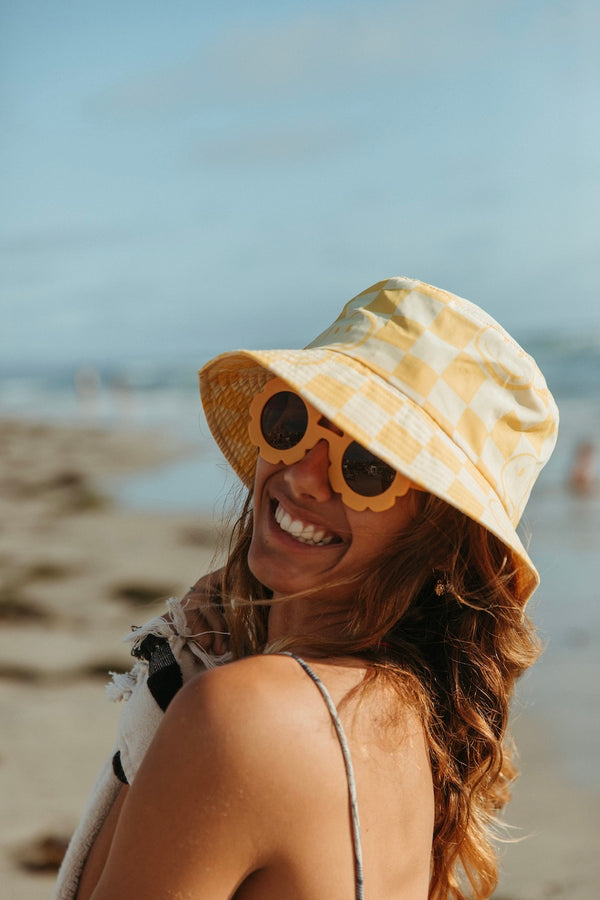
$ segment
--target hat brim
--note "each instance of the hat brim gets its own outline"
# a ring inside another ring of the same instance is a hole
[[[256,462],[256,450],[248,435],[249,408],[252,398],[272,375],[278,375],[334,424],[425,490],[440,498],[486,528],[514,551],[520,560],[525,583],[523,597],[527,600],[539,583],[539,575],[494,489],[464,452],[417,403],[359,361],[336,348],[328,346],[298,350],[237,351],[225,353],[208,362],[199,373],[201,396],[208,424],[221,451],[247,487],[252,487]]]

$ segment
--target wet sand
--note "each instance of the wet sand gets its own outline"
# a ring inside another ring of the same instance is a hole
[[[165,596],[180,595],[210,565],[216,536],[210,523],[201,517],[125,511],[99,493],[98,482],[107,475],[138,471],[186,452],[186,448],[159,435],[6,422],[0,428],[0,782],[0,885],[7,900],[36,900],[49,897],[62,849],[80,815],[95,775],[111,747],[119,706],[105,701],[103,691],[109,669],[126,670],[130,665],[129,649],[119,640],[128,630],[161,610]],[[503,872],[497,900],[597,900],[600,878],[599,790],[570,780],[540,711],[523,710],[515,723],[523,773],[506,816],[518,841],[503,848]]]

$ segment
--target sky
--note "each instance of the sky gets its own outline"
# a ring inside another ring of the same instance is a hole
[[[376,281],[403,274],[422,279],[478,302],[518,337],[564,331],[600,335],[599,285],[600,5],[594,0],[447,0],[239,2],[108,0],[1,0],[0,23],[0,366],[15,366],[199,357],[235,347],[300,346],[329,324],[347,300]]]

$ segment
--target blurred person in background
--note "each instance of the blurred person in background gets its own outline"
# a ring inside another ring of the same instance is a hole
[[[569,478],[568,484],[572,492],[580,496],[585,496],[595,493],[598,489],[599,484],[596,474],[596,449],[594,443],[588,439],[579,443],[576,449],[575,455]]]

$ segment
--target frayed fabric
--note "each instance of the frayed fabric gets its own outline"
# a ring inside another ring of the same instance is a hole
[[[124,641],[132,643],[132,655],[138,656],[138,651],[145,638],[149,636],[162,637],[168,640],[173,652],[176,657],[185,649],[189,651],[195,659],[199,660],[205,668],[210,669],[231,660],[231,653],[226,653],[221,656],[216,656],[206,651],[197,641],[204,636],[213,632],[209,631],[197,633],[192,632],[187,623],[186,612],[188,605],[176,598],[171,597],[166,602],[167,612],[163,615],[155,617],[143,625],[132,629],[131,633],[125,636]]]
[[[187,624],[186,605],[176,598],[169,598],[165,615],[155,617],[139,627],[135,627],[123,640],[132,644],[132,653],[137,659],[128,673],[110,673],[112,679],[106,687],[106,698],[115,702],[125,702],[118,722],[116,743],[97,779],[79,824],[73,835],[58,875],[52,896],[53,900],[74,900],[87,857],[122,785],[132,783],[169,703],[183,684],[205,669],[210,669],[231,661],[232,656],[229,652],[219,656],[212,655],[197,643],[206,633],[193,633]]]
[[[130,671],[126,673],[109,672],[113,679],[105,686],[106,697],[109,701],[116,702],[125,701],[129,700],[136,686],[146,677],[147,669],[141,662],[136,662]]]

